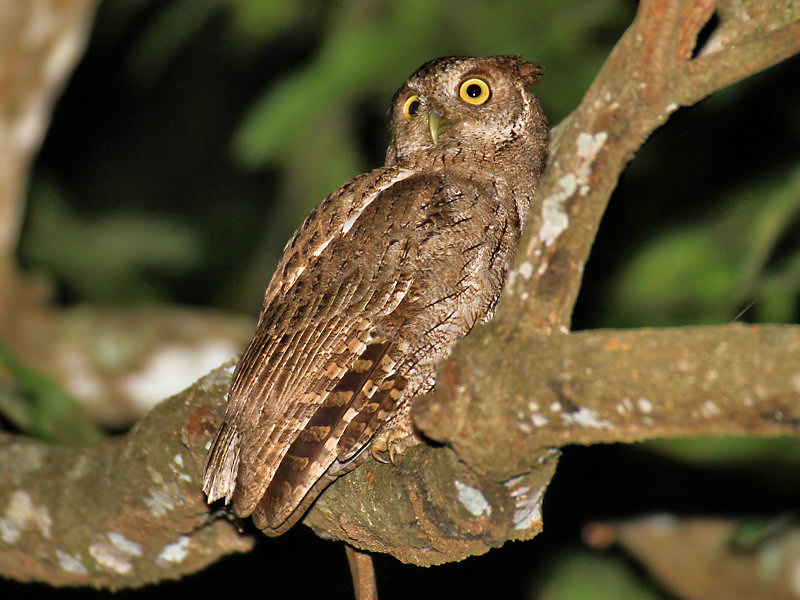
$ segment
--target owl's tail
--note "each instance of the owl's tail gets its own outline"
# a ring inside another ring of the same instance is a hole
[[[203,485],[203,490],[207,495],[209,504],[223,497],[227,505],[231,500],[234,492],[239,465],[239,433],[227,423],[223,423],[214,439],[206,461]]]

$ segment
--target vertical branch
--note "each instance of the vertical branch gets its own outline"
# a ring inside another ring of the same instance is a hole
[[[529,225],[506,288],[507,299],[497,317],[497,324],[506,328],[531,327],[545,332],[568,328],[587,258],[601,219],[620,173],[649,135],[679,107],[693,104],[707,95],[778,62],[800,51],[800,19],[797,14],[779,10],[758,10],[765,0],[746,0],[724,3],[718,14],[723,35],[712,35],[713,44],[706,44],[697,58],[692,58],[699,33],[717,9],[716,0],[643,0],[633,23],[619,41],[579,107],[553,131],[550,163],[539,186]]]
[[[378,600],[377,585],[375,575],[373,560],[369,553],[359,551],[349,545],[345,544],[346,553],[355,591],[356,600]]]
[[[93,0],[65,0],[58,2],[46,0],[27,0],[23,2],[4,0],[0,5],[0,290],[11,290],[10,283],[14,274],[14,254],[23,217],[25,189],[32,160],[43,139],[55,99],[73,69],[85,46],[91,21],[97,2]],[[0,309],[3,300],[0,296]]]

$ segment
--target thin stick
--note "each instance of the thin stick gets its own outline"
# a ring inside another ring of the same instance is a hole
[[[371,555],[360,551],[348,545],[344,545],[353,581],[356,600],[378,600],[377,587],[373,562]]]

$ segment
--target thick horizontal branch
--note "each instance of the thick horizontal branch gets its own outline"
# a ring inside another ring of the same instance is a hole
[[[499,342],[489,326],[463,342],[445,368],[436,391],[415,403],[414,418],[425,434],[454,448],[459,457],[475,469],[503,478],[532,469],[544,448],[576,444],[629,442],[660,437],[683,437],[707,435],[797,435],[800,430],[800,326],[730,324],[725,326],[630,330],[600,330],[535,338],[520,331],[503,339],[501,353],[480,352],[481,345]]]
[[[250,550],[253,541],[237,534],[231,524],[223,521],[212,522],[199,482],[207,444],[218,423],[217,414],[230,382],[230,369],[221,367],[181,394],[161,403],[124,436],[109,438],[91,447],[53,446],[21,436],[0,434],[0,575],[22,581],[44,581],[54,585],[88,586],[109,588],[136,587],[166,579],[174,579],[199,570],[232,552]]]
[[[462,559],[515,539],[529,539],[541,530],[541,496],[554,472],[558,446],[701,435],[797,435],[800,414],[800,326],[730,326],[660,330],[597,331],[547,337],[519,332],[505,338],[489,326],[468,337],[442,371],[435,393],[416,402],[414,414],[423,431],[447,447],[420,446],[400,456],[397,466],[370,461],[328,487],[304,521],[322,535],[339,539],[363,549],[388,553],[406,562],[427,565]],[[55,447],[9,435],[0,435],[0,575],[63,585],[131,587],[196,571],[227,553],[250,547],[225,520],[211,521],[199,485],[207,444],[222,417],[231,368],[217,369],[187,390],[161,404],[126,435],[88,448]],[[481,352],[491,344],[504,348],[502,352]]]

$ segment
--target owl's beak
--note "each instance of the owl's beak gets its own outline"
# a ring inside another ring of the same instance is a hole
[[[440,135],[447,131],[451,127],[452,122],[444,118],[435,110],[431,110],[428,116],[429,128],[434,145],[436,145]]]

